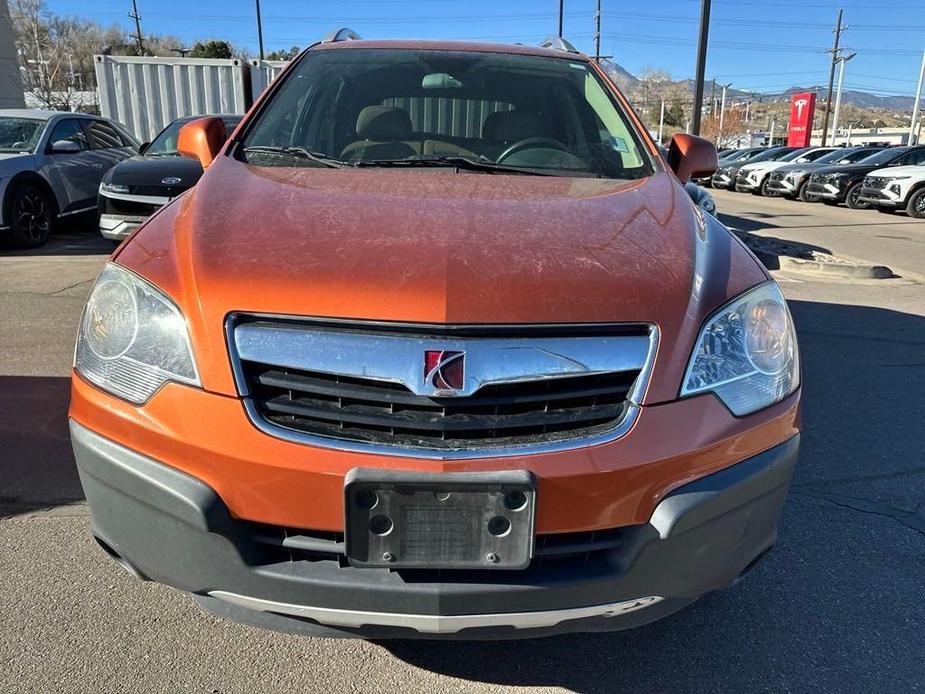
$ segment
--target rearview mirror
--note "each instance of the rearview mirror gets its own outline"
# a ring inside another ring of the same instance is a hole
[[[58,140],[53,143],[51,147],[51,153],[78,153],[82,151],[80,145],[75,142],[68,140]]]
[[[706,139],[686,134],[680,133],[673,136],[669,149],[667,161],[670,167],[675,173],[682,184],[693,178],[705,177],[714,173],[718,168],[718,160],[715,146]]]
[[[226,130],[224,122],[221,118],[213,117],[206,117],[189,122],[180,129],[178,137],[177,148],[181,155],[199,161],[204,170],[208,167],[220,151],[226,139]]]

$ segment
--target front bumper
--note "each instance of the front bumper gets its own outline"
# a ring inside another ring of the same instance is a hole
[[[806,186],[807,193],[818,198],[826,200],[835,200],[840,202],[845,200],[846,190],[833,184],[810,181]]]
[[[799,186],[798,182],[788,180],[787,178],[781,179],[769,178],[767,185],[768,190],[784,196],[793,196],[797,194]]]
[[[725,172],[719,171],[713,175],[711,182],[714,187],[729,189],[734,185],[734,178]]]
[[[753,192],[759,189],[760,183],[753,181],[746,176],[738,175],[735,182],[735,190],[738,192]]]
[[[99,224],[99,229],[102,236],[110,240],[117,241],[123,240],[133,233],[147,218],[146,216],[101,214]]]
[[[867,187],[863,187],[860,192],[858,200],[880,207],[886,207],[899,208],[904,206],[902,197],[887,189],[876,189]]]
[[[105,192],[100,189],[98,196],[98,209],[100,213],[99,229],[102,236],[113,241],[120,241],[125,239],[139,227],[151,215],[169,202],[171,198],[157,196],[124,194]]]
[[[267,528],[234,518],[218,494],[202,481],[102,437],[72,419],[71,434],[80,478],[93,515],[92,531],[108,551],[135,574],[190,592],[205,609],[245,622],[276,629],[331,636],[460,638],[471,639],[522,638],[576,631],[612,630],[636,626],[663,617],[710,591],[726,587],[764,555],[775,542],[777,519],[788,489],[799,446],[799,435],[760,454],[675,489],[659,502],[647,523],[617,529],[618,540],[603,548],[547,559],[539,557],[524,571],[399,571],[351,568],[333,552],[297,553],[267,545],[256,536]]]

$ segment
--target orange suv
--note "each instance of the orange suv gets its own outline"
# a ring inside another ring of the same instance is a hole
[[[716,168],[712,144],[679,134],[663,160],[638,117],[598,65],[563,41],[538,48],[469,43],[354,40],[343,33],[308,48],[286,69],[225,142],[223,121],[209,117],[184,126],[179,149],[207,168],[197,186],[159,211],[119,249],[97,279],[83,314],[75,353],[70,425],[76,459],[100,546],[134,575],[188,591],[204,609],[247,623],[320,635],[492,639],[626,628],[658,619],[743,576],[770,549],[799,448],[799,357],[791,318],[780,290],[750,252],[715,219],[695,208],[681,183]]]

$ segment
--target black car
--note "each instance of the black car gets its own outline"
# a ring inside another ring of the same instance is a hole
[[[739,169],[744,165],[763,161],[776,161],[799,148],[793,147],[773,147],[759,150],[748,155],[740,155],[726,162],[721,163],[719,168],[712,177],[712,187],[734,190]]]
[[[203,172],[199,162],[182,156],[177,152],[177,144],[180,128],[185,124],[202,116],[190,116],[173,121],[158,134],[153,141],[142,145],[140,154],[123,161],[111,169],[103,178],[98,191],[99,228],[103,236],[117,243],[121,242],[159,208],[194,185],[199,179]],[[241,119],[240,115],[221,115],[228,135]]]
[[[806,203],[817,200],[807,190],[807,185],[811,174],[822,168],[832,166],[842,166],[856,163],[873,154],[883,151],[883,147],[848,147],[833,151],[812,162],[788,164],[773,171],[769,174],[767,186],[769,191],[784,198],[798,198]]]
[[[853,209],[866,209],[870,207],[869,203],[859,199],[861,190],[865,176],[878,169],[893,166],[925,164],[925,145],[892,147],[878,151],[854,164],[843,166],[831,166],[820,168],[811,175],[806,187],[807,194],[816,197],[826,204],[835,205],[843,202]]]

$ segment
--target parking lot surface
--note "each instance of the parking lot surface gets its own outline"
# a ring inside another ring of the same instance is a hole
[[[799,467],[783,515],[778,547],[745,581],[660,622],[633,631],[503,643],[364,642],[309,639],[257,630],[205,615],[184,595],[159,585],[138,582],[105,557],[93,542],[67,435],[68,377],[75,330],[82,304],[111,247],[88,228],[73,227],[36,252],[0,252],[0,292],[7,313],[0,329],[0,567],[0,692],[417,692],[565,691],[588,692],[917,691],[925,687],[925,397],[925,223],[905,217],[714,191],[722,221],[739,230],[801,242],[846,257],[891,266],[898,279],[861,281],[780,276],[800,334],[803,363],[805,432]]]

